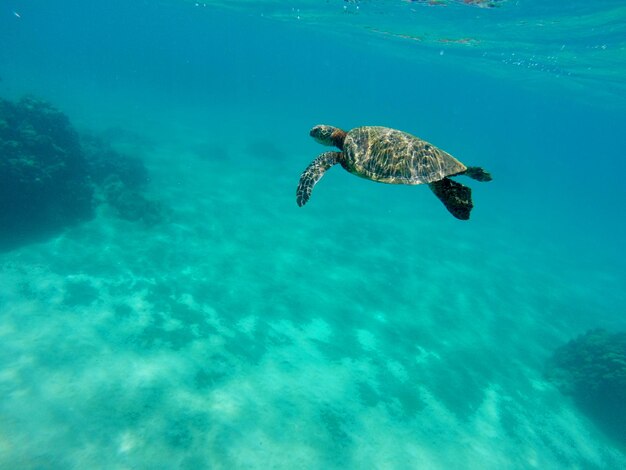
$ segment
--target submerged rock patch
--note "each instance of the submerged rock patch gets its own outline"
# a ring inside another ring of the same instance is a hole
[[[556,350],[549,364],[548,376],[564,394],[570,395],[578,406],[603,430],[612,438],[622,445],[626,445],[626,332],[618,333],[610,333],[601,329],[591,330],[569,342]]]
[[[141,160],[115,151],[105,140],[77,133],[67,116],[45,101],[32,97],[25,97],[17,102],[0,99],[0,227],[0,250],[10,249],[57,234],[67,228],[90,219],[94,216],[96,206],[103,201],[107,202],[121,218],[152,224],[158,223],[163,214],[162,205],[148,199],[142,194],[149,179],[147,170]]]
[[[16,103],[0,99],[0,225],[2,229],[0,245],[18,244],[26,239],[44,236],[92,217],[94,208],[93,187],[90,181],[87,162],[81,148],[79,137],[66,116],[47,103],[27,96]]]

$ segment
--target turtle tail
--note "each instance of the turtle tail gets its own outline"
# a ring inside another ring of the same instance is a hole
[[[317,157],[304,171],[301,175],[297,190],[296,196],[297,204],[301,207],[306,204],[310,197],[314,186],[322,177],[329,168],[338,163],[341,153],[339,152],[325,152]]]
[[[470,188],[448,178],[443,179],[429,184],[430,188],[434,193],[443,203],[450,213],[455,217],[462,220],[468,220],[470,217],[470,213],[473,207]]]

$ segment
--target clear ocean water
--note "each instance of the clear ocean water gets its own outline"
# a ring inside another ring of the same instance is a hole
[[[150,177],[144,196],[159,203],[163,216],[155,224],[118,217],[106,202],[97,206],[91,218],[39,239],[4,247],[0,252],[0,468],[5,469],[370,469],[626,469],[626,428],[609,430],[552,381],[546,371],[555,350],[590,329],[626,331],[626,7],[622,1],[513,0],[500,2],[314,1],[88,1],[0,0],[0,98],[15,101],[32,94],[66,114],[76,131],[98,134],[120,152],[142,159]],[[489,184],[458,178],[473,189],[474,208],[469,222],[454,219],[426,187],[377,184],[351,175],[338,166],[328,171],[305,208],[296,206],[295,191],[301,171],[325,149],[308,136],[311,126],[322,123],[349,129],[364,125],[390,126],[422,137],[468,164],[485,167],[494,177]]]

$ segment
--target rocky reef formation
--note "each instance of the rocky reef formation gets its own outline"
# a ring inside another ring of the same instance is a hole
[[[28,97],[16,103],[0,99],[0,218],[1,236],[5,243],[18,242],[22,239],[50,233],[83,220],[89,219],[93,214],[93,188],[89,180],[87,163],[82,152],[79,137],[66,116],[45,102]]]
[[[104,141],[89,136],[80,136],[72,126],[67,116],[44,101],[31,97],[26,97],[17,102],[0,99],[0,250],[5,250],[58,233],[64,229],[93,217],[97,205],[101,199],[96,196],[100,193],[106,194],[105,201],[115,208],[121,217],[153,223],[159,218],[159,205],[146,199],[141,192],[148,180],[148,173],[141,160],[117,153]]]
[[[549,364],[548,375],[563,393],[572,396],[576,404],[602,429],[617,442],[626,447],[626,332],[618,333],[610,333],[604,330],[599,329],[589,331],[564,345],[556,350]]]
[[[119,217],[131,221],[140,221],[149,225],[153,225],[161,221],[164,213],[164,208],[159,202],[153,201],[144,196],[144,191],[149,181],[149,176],[147,170],[139,158],[121,154],[112,148],[104,139],[91,135],[84,135],[81,139],[87,162],[91,179],[106,203],[110,205]]]

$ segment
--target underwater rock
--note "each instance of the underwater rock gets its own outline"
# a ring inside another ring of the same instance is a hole
[[[270,140],[259,139],[248,142],[245,150],[247,154],[257,160],[264,161],[262,160],[280,162],[286,161],[288,157],[287,153]]]
[[[143,223],[150,227],[163,221],[166,212],[163,204],[146,198],[143,193],[150,179],[148,172],[141,159],[118,152],[103,138],[92,135],[82,135],[81,141],[86,157],[92,181],[98,188],[107,204],[113,208],[117,216],[123,219]]]
[[[92,135],[81,135],[81,145],[86,157],[90,175],[93,182],[97,185],[103,185],[110,178],[114,176],[126,187],[135,189],[145,186],[149,180],[148,172],[141,159],[127,155],[118,152],[102,138]]]
[[[46,102],[32,97],[25,97],[16,103],[0,98],[0,250],[10,249],[37,240],[45,238],[93,217],[95,206],[102,200],[94,195],[103,193],[107,202],[116,209],[119,216],[129,220],[140,220],[151,225],[162,219],[163,212],[161,204],[145,199],[141,192],[149,180],[148,172],[141,160],[115,151],[105,140],[89,135],[80,135],[72,126],[67,116]]]
[[[0,98],[0,225],[2,229],[0,236],[0,246],[11,245],[54,232],[81,221],[89,219],[93,214],[93,189],[89,179],[87,163],[82,152],[78,135],[65,115],[46,103],[31,97],[26,97],[15,103]]]
[[[198,159],[208,161],[218,161],[223,162],[231,159],[229,149],[227,145],[220,144],[213,142],[200,142],[191,146],[190,150]]]
[[[608,435],[626,447],[626,332],[612,334],[600,329],[589,331],[564,345],[555,351],[548,368],[548,377],[565,394],[572,396],[576,404]]]
[[[122,182],[119,178],[111,177],[107,182],[104,188],[104,192],[107,202],[116,212],[119,217],[126,220],[141,222],[149,226],[155,225],[163,221],[165,213],[164,207],[161,203],[147,199],[141,192]]]

